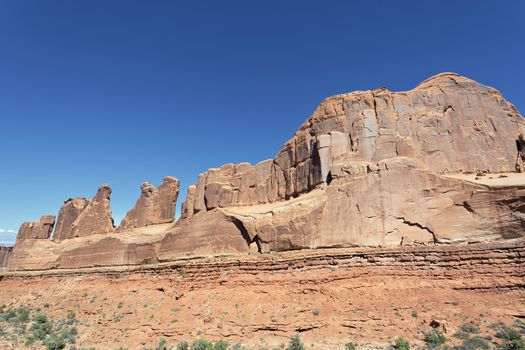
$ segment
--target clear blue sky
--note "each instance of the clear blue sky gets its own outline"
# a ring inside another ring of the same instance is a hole
[[[0,242],[14,239],[6,230],[17,230],[22,221],[38,219],[44,213],[57,214],[62,201],[73,196],[92,197],[100,183],[107,182],[113,188],[112,209],[117,223],[138,198],[140,182],[147,181],[157,185],[165,175],[177,176],[182,182],[181,199],[185,198],[187,186],[196,181],[198,173],[227,162],[256,161],[272,157],[322,99],[333,94],[386,86],[391,90],[407,90],[430,76],[443,71],[454,71],[497,88],[521,110],[525,110],[525,1],[246,1],[104,1],[0,0],[0,181],[2,185],[0,207]]]

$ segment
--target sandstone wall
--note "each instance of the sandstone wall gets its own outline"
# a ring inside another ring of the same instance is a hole
[[[291,198],[330,181],[332,174],[345,165],[360,162],[375,164],[394,157],[414,158],[416,167],[438,173],[483,171],[497,173],[514,171],[514,163],[516,152],[514,140],[520,132],[525,132],[525,124],[516,108],[504,99],[498,91],[453,73],[444,73],[431,78],[412,90],[405,92],[391,92],[385,89],[362,91],[339,95],[326,99],[278,153],[274,159],[261,162],[254,166],[247,163],[225,165],[200,174],[196,185],[190,186],[182,214],[185,218],[197,212],[216,208],[265,203]]]
[[[353,92],[326,99],[283,147],[273,159],[256,163],[227,164],[200,174],[196,184],[189,186],[186,200],[183,204],[181,220],[172,223],[179,186],[178,179],[167,177],[157,190],[148,183],[142,185],[140,198],[115,231],[109,206],[111,189],[104,184],[92,200],[78,198],[66,201],[60,211],[53,241],[48,240],[52,227],[50,218],[22,225],[14,252],[9,261],[9,269],[69,268],[150,263],[192,256],[265,252],[315,248],[361,246],[371,247],[483,242],[523,238],[525,234],[525,174],[518,175],[510,181],[498,181],[498,175],[514,171],[515,140],[519,132],[525,132],[525,122],[515,108],[495,90],[453,73],[446,73],[430,78],[411,91],[391,92],[385,89]],[[495,174],[489,182],[478,181],[477,173]],[[474,173],[463,178],[453,176]]]
[[[175,215],[176,203],[179,191],[180,181],[173,177],[166,177],[157,189],[152,185],[146,182],[141,185],[141,193],[140,197],[133,208],[128,212],[117,229],[117,232],[133,229],[150,225],[169,223],[174,221]]]

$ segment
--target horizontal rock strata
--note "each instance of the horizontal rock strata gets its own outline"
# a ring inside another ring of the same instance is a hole
[[[184,284],[192,288],[207,287],[217,284],[228,283],[232,287],[245,285],[249,282],[252,286],[272,283],[282,285],[297,283],[293,275],[311,272],[310,278],[300,275],[300,284],[321,284],[331,282],[336,278],[352,279],[365,276],[422,277],[446,282],[456,289],[521,289],[525,286],[523,265],[525,261],[525,241],[521,240],[470,244],[422,246],[383,248],[346,248],[307,250],[266,255],[231,257],[186,259],[161,264],[142,266],[128,266],[108,268],[96,268],[60,270],[2,272],[1,279],[61,277],[88,274],[105,275],[113,278],[127,276],[135,271],[143,277],[149,275],[161,276],[165,275],[178,280],[179,287]],[[326,270],[333,272],[319,275],[315,272]]]

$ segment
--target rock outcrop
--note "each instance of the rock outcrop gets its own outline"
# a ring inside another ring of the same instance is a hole
[[[330,247],[374,247],[483,242],[523,238],[525,234],[525,174],[513,174],[516,153],[515,139],[520,132],[525,132],[525,122],[515,107],[504,99],[498,91],[453,73],[443,73],[426,80],[413,90],[402,92],[391,92],[386,89],[348,93],[327,98],[273,158],[253,165],[247,163],[229,164],[200,173],[196,184],[189,186],[180,221],[171,224],[179,185],[178,180],[168,177],[158,189],[144,183],[140,198],[115,233],[109,209],[109,187],[103,185],[93,200],[76,199],[65,203],[60,213],[54,242],[43,240],[21,240],[9,261],[9,269],[28,269],[137,264],[170,260],[188,256],[263,252]],[[107,233],[94,238],[93,233]]]
[[[55,223],[55,216],[51,215],[43,215],[38,221],[32,222],[24,222],[20,227],[17,236],[17,241],[29,239],[49,239],[52,233]]]
[[[406,92],[392,92],[382,89],[338,95],[325,100],[272,160],[263,161],[254,166],[247,163],[225,165],[200,174],[197,183],[189,187],[186,201],[183,205],[182,222],[165,239],[167,249],[161,244],[160,252],[169,256],[173,251],[173,237],[191,236],[195,226],[218,220],[215,211],[220,211],[227,221],[236,222],[241,236],[251,248],[255,244],[262,251],[358,245],[373,246],[461,242],[520,237],[525,233],[525,190],[522,186],[495,190],[479,183],[448,177],[451,173],[502,173],[514,171],[515,137],[525,130],[525,124],[518,111],[495,90],[453,73],[444,73],[428,79],[416,88]]]
[[[57,227],[53,236],[53,240],[62,240],[74,237],[88,236],[94,234],[114,232],[114,224],[110,208],[110,199],[111,189],[107,184],[103,184],[99,188],[94,198],[90,200],[83,198],[75,198],[65,201],[59,212],[57,223]]]
[[[391,92],[384,88],[370,91],[360,91],[331,97],[322,102],[313,114],[284,146],[273,160],[264,161],[253,166],[248,163],[228,164],[199,175],[197,183],[189,188],[184,210],[187,216],[200,211],[223,207],[273,202],[297,196],[331,180],[332,176],[338,176],[344,171],[375,171],[380,163],[396,157],[409,158],[415,167],[436,173],[475,172],[483,171],[492,173],[513,172],[516,152],[514,138],[521,132],[525,132],[525,125],[517,109],[502,97],[498,91],[453,73],[443,73],[427,80],[414,89],[406,92]]]
[[[14,247],[10,246],[0,245],[0,268],[3,268],[7,266],[7,262],[12,252],[13,248]]]
[[[140,197],[133,208],[128,212],[117,229],[117,232],[138,228],[151,225],[169,223],[173,222],[175,217],[176,202],[178,197],[180,182],[178,179],[169,176],[164,178],[162,183],[157,189],[152,185],[146,182],[141,185],[141,193]]]
[[[58,216],[57,223],[53,236],[53,240],[62,240],[68,238],[72,236],[72,229],[74,223],[82,212],[88,205],[90,201],[84,198],[71,198],[66,200],[60,209]]]

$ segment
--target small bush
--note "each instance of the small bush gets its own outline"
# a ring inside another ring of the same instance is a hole
[[[239,343],[237,343],[233,345],[231,349],[232,350],[248,350]]]
[[[10,321],[16,318],[16,316],[17,316],[15,311],[13,310],[9,310],[4,314],[3,315],[3,319],[9,322],[12,322]]]
[[[304,345],[301,341],[300,338],[301,337],[297,334],[290,338],[290,341],[287,350],[305,350]]]
[[[489,349],[489,345],[486,340],[481,337],[477,336],[474,336],[476,337],[466,339],[461,345],[454,347],[455,350],[477,350],[475,349],[487,350]]]
[[[468,324],[463,324],[460,328],[460,330],[466,333],[479,334],[480,332],[480,327],[474,324],[470,323]]]
[[[320,310],[318,308],[314,308],[313,310],[312,308],[312,313],[314,316],[318,316],[320,314]]]
[[[345,344],[345,350],[356,350],[357,348],[357,344],[352,342],[349,342]]]
[[[191,349],[192,350],[214,350],[213,347],[213,343],[210,342],[204,339],[198,339],[192,344]]]
[[[158,345],[156,346],[155,350],[167,350],[167,343],[165,339],[163,338],[161,338]]]
[[[457,332],[453,334],[453,337],[463,340],[466,340],[470,338],[470,335],[465,332],[460,330],[460,331]]]
[[[189,350],[189,345],[187,341],[182,341],[178,343],[176,347],[176,350]]]
[[[17,316],[16,317],[16,322],[19,323],[27,323],[29,320],[30,311],[28,308],[22,307],[23,308],[19,308],[16,312]]]
[[[43,343],[47,350],[61,350],[65,348],[66,346],[66,341],[59,336],[52,334],[52,335],[46,338],[43,342]]]
[[[36,315],[33,318],[33,323],[31,329],[31,336],[36,340],[44,340],[47,335],[51,333],[52,327],[46,315],[41,313]]]
[[[216,350],[227,350],[228,346],[228,343],[223,340],[218,340],[214,345],[213,349]]]
[[[443,333],[437,329],[433,328],[431,330],[424,332],[424,339],[427,344],[427,346],[432,347],[438,347],[444,343],[445,343],[446,339]]]
[[[502,339],[502,343],[498,344],[498,349],[505,350],[525,350],[525,341],[519,331],[506,326],[501,326],[499,330],[496,334],[496,338]]]
[[[405,339],[401,337],[398,337],[392,345],[393,348],[399,350],[407,350],[411,347],[410,346],[409,342]]]

